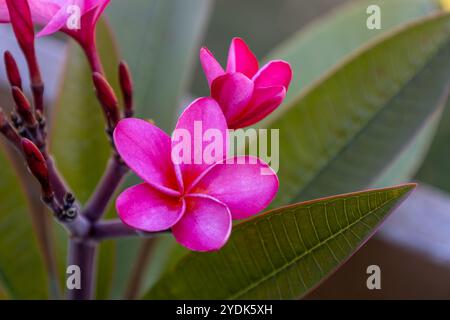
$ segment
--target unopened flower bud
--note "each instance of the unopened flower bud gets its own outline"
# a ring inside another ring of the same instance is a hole
[[[127,118],[132,116],[134,111],[133,108],[133,83],[130,71],[128,66],[126,62],[122,61],[119,66],[119,77],[122,93],[123,93],[125,109],[125,115]]]
[[[27,0],[6,0],[6,3],[8,10],[12,26],[17,39],[22,50],[27,51],[32,45],[34,48],[34,40],[35,36],[31,13],[29,5]]]
[[[21,89],[17,87],[13,87],[12,91],[14,100],[16,105],[16,110],[26,125],[30,127],[35,127],[37,123],[36,119],[33,114],[32,107],[29,101]]]
[[[43,84],[39,66],[36,55],[35,44],[35,35],[31,12],[28,0],[6,0],[6,3],[14,33],[21,49],[25,56],[28,66],[36,110],[40,110],[43,111],[43,96],[44,86]]]
[[[35,177],[39,182],[42,188],[43,197],[46,199],[52,198],[54,194],[49,181],[49,176],[48,167],[45,159],[43,155],[36,145],[31,141],[25,138],[23,138],[21,143],[23,152],[30,171]]]
[[[110,122],[110,125],[114,127],[119,122],[120,118],[118,103],[118,100],[116,96],[112,87],[111,86],[102,74],[95,72],[93,75],[93,79],[97,94],[98,98],[105,110]]]
[[[12,87],[17,87],[22,90],[22,81],[19,69],[18,68],[16,61],[12,54],[8,51],[6,51],[4,55],[4,59],[5,67],[7,75],[9,82]]]

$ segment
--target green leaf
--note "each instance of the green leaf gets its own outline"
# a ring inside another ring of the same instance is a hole
[[[108,11],[111,22],[117,33],[120,45],[134,75],[136,90],[136,103],[138,116],[151,118],[163,129],[172,130],[179,106],[186,93],[187,86],[193,69],[193,63],[197,57],[200,42],[213,2],[209,0],[134,0],[131,5],[128,1],[114,0]]]
[[[448,192],[450,192],[450,180],[448,174],[450,171],[450,154],[448,146],[450,139],[450,101],[449,101],[444,111],[444,113],[434,141],[428,154],[423,164],[418,173],[416,178],[421,181],[425,182]]]
[[[0,299],[8,297],[15,299],[44,299],[48,297],[48,288],[47,277],[44,268],[44,262],[39,250],[38,242],[33,231],[32,220],[29,210],[27,199],[11,162],[2,146],[0,146],[0,166],[1,170],[0,189],[0,287]]]
[[[280,129],[280,165],[279,176],[281,181],[279,195],[274,205],[290,203],[367,187],[380,179],[392,162],[414,142],[417,132],[428,123],[432,123],[431,119],[442,110],[442,103],[450,78],[449,42],[450,36],[450,18],[446,15],[438,15],[409,25],[373,43],[354,54],[300,97],[292,101],[288,109],[275,120],[270,123],[269,128]],[[418,166],[408,159],[402,165]]]
[[[95,95],[92,82],[92,72],[82,51],[76,43],[71,42],[68,49],[66,65],[59,96],[54,107],[53,114],[51,136],[51,151],[55,158],[59,169],[79,201],[85,203],[90,197],[101,177],[105,169],[107,161],[111,153],[111,147],[105,132],[105,122],[102,110]],[[99,22],[97,29],[98,47],[105,69],[105,73],[118,94],[118,70],[119,58],[113,37],[109,28],[105,23]],[[98,280],[100,298],[106,298],[112,277],[115,249],[114,245],[108,244],[100,245]],[[67,250],[67,234],[61,227],[56,226],[57,230],[58,257],[62,276],[66,274],[65,269]]]
[[[411,184],[391,188],[367,191],[317,200],[278,209],[252,219],[235,227],[229,243],[219,252],[206,254],[192,253],[182,259],[144,298],[148,299],[293,299],[301,297],[319,284],[321,280],[335,270],[345,261],[373,234],[377,227],[400,202],[416,186]]]
[[[396,184],[406,181],[415,175],[426,158],[431,142],[435,136],[442,118],[444,100],[440,107],[438,107],[437,111],[428,118],[421,129],[417,133],[410,143],[398,154],[395,160],[390,163],[376,181],[375,181],[370,185],[377,187]],[[448,94],[444,93],[443,97],[448,97]],[[440,171],[435,169],[436,171],[444,172],[446,171]]]

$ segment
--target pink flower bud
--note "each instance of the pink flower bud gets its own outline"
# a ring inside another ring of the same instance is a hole
[[[133,114],[133,83],[130,71],[128,66],[126,62],[122,61],[119,66],[119,76],[121,88],[124,97],[125,111],[125,116],[130,118]]]
[[[43,155],[36,145],[31,141],[25,138],[23,138],[21,142],[23,151],[28,167],[30,171],[35,177],[39,182],[42,188],[44,198],[50,198],[54,195],[49,181],[49,176],[48,167],[45,159]]]
[[[11,86],[16,87],[22,89],[22,81],[20,73],[15,59],[12,54],[8,51],[6,51],[4,55],[5,68],[6,70],[7,76]]]
[[[260,69],[258,61],[253,53],[242,39],[234,37],[229,50],[228,61],[226,69],[221,66],[210,51],[206,48],[200,49],[200,58],[211,92],[211,96],[218,102],[226,117],[229,128],[234,129],[247,127],[261,121],[277,109],[285,98],[292,79],[292,69],[288,62],[280,60],[270,61]]]
[[[101,73],[95,72],[93,75],[93,79],[97,94],[99,100],[104,108],[110,122],[113,128],[119,122],[120,118],[118,103],[118,100],[113,89],[106,79]]]

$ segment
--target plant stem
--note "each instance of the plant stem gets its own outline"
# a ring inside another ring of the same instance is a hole
[[[104,240],[139,236],[145,238],[154,238],[161,235],[169,233],[169,231],[156,232],[152,233],[147,233],[138,231],[127,226],[121,221],[117,220],[102,222],[93,225],[90,233],[90,237],[96,241],[102,241]]]
[[[98,221],[103,216],[108,205],[115,192],[120,185],[124,177],[129,172],[128,168],[116,154],[115,156],[110,159],[104,175],[100,181],[90,200],[88,202],[83,213],[90,221]]]
[[[86,239],[80,239],[74,238],[70,240],[69,251],[69,260],[68,262],[69,266],[79,266],[81,273],[81,285],[80,289],[68,289],[67,294],[67,298],[70,300],[92,300],[94,297],[94,292],[96,276],[96,269],[95,271],[97,248],[97,243]]]
[[[52,157],[45,154],[47,161],[47,167],[48,167],[50,183],[55,193],[56,198],[59,202],[63,202],[64,198],[69,191],[69,189],[66,184],[66,183],[59,172],[55,165],[54,160]]]

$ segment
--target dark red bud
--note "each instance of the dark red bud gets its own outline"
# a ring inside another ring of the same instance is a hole
[[[34,40],[35,36],[30,7],[29,8],[28,0],[6,0],[6,2],[11,22],[15,34],[20,46],[24,51],[28,50],[32,45],[34,48]]]
[[[4,59],[7,76],[11,86],[16,87],[22,89],[22,81],[20,73],[15,59],[12,54],[8,51],[6,51],[4,55]]]
[[[125,107],[125,116],[130,118],[133,114],[133,83],[130,70],[126,62],[122,61],[119,66],[119,77],[121,88],[123,94]]]
[[[52,197],[53,193],[49,181],[49,176],[47,164],[45,158],[41,152],[35,144],[31,141],[25,138],[23,138],[21,142],[24,155],[30,171],[37,179],[41,185],[44,197],[48,198]]]
[[[95,72],[93,75],[93,79],[97,94],[99,100],[105,109],[110,121],[111,121],[111,125],[115,126],[120,119],[119,109],[118,104],[118,100],[113,89],[106,79],[102,74]]]
[[[12,90],[14,100],[16,104],[16,108],[17,112],[20,116],[27,126],[35,126],[37,123],[35,118],[33,114],[31,105],[29,101],[21,89],[17,87],[13,87]]]

